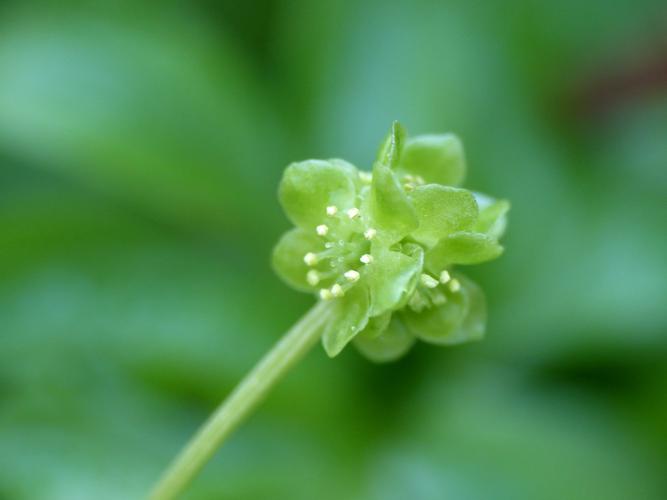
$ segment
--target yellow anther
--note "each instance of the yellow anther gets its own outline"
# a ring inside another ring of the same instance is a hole
[[[356,218],[360,216],[360,211],[358,208],[354,207],[352,208],[351,208],[346,212],[348,217],[351,219],[352,219]]]
[[[432,299],[433,304],[436,305],[442,305],[446,303],[447,301],[446,296],[442,293],[437,292]]]
[[[335,297],[340,297],[344,295],[344,291],[341,285],[337,283],[331,287],[331,289],[330,293]]]
[[[327,206],[326,209],[326,214],[329,216],[334,216],[337,214],[338,210],[337,206],[333,205],[331,206]]]
[[[450,281],[451,278],[449,273],[447,270],[443,270],[440,274],[440,276],[439,278],[441,283],[444,284],[445,284]]]
[[[323,236],[327,235],[327,234],[329,230],[328,226],[324,224],[323,224],[316,226],[316,231],[318,235]]]
[[[312,286],[316,286],[319,282],[320,281],[320,277],[318,272],[314,270],[309,270],[307,273],[306,278],[307,282]]]
[[[317,262],[317,255],[311,252],[308,252],[304,257],[304,261],[307,266],[314,266]]]
[[[368,228],[363,234],[365,239],[367,240],[371,240],[376,236],[377,232],[375,229],[371,228]]]
[[[420,279],[422,284],[428,288],[433,288],[437,287],[439,283],[436,279],[431,276],[427,274],[421,274],[421,275]]]
[[[449,283],[449,289],[452,290],[450,291],[455,293],[457,292],[461,289],[461,285],[459,281],[456,279],[452,279]]]
[[[360,273],[354,270],[349,270],[344,273],[344,275],[345,279],[351,282],[355,282],[359,280],[360,276]]]
[[[333,298],[333,296],[332,292],[328,289],[320,289],[319,294],[321,299],[324,300],[329,300]]]
[[[360,261],[364,264],[369,264],[373,261],[373,257],[369,254],[364,254],[360,257]]]

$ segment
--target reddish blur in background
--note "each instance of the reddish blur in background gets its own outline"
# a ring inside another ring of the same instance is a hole
[[[591,0],[482,2],[417,0],[413,2],[268,0],[232,2],[46,2],[0,1],[0,499],[119,499],[142,497],[172,456],[239,378],[313,301],[283,286],[269,269],[270,248],[288,224],[274,195],[283,167],[294,159],[341,156],[366,169],[392,120],[400,119],[412,133],[455,131],[464,139],[469,167],[467,187],[512,200],[506,256],[469,272],[485,288],[491,312],[485,342],[449,349],[420,345],[398,363],[376,367],[350,349],[331,362],[318,347],[284,382],[212,462],[185,497],[194,499],[549,500],[667,499],[667,6],[663,0]]]

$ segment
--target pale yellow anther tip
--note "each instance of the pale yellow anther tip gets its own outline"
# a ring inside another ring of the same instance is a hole
[[[333,205],[331,206],[327,206],[326,209],[326,214],[329,216],[334,216],[337,214],[338,210],[337,206]]]
[[[351,282],[355,282],[359,280],[360,276],[360,273],[354,270],[349,270],[344,273],[344,275],[345,279]]]
[[[327,234],[329,230],[328,226],[324,224],[323,224],[316,226],[316,231],[318,235],[323,236],[327,235]]]
[[[317,262],[317,255],[311,252],[309,252],[305,254],[303,259],[305,264],[308,266],[312,266],[316,264]]]
[[[344,291],[341,285],[337,283],[331,287],[330,293],[335,297],[340,297],[344,295]]]
[[[362,262],[364,264],[369,264],[373,261],[373,257],[369,254],[365,254],[360,257],[360,262]]]
[[[371,240],[376,236],[377,232],[375,229],[371,228],[369,228],[362,234],[364,234],[364,238],[368,240]]]
[[[350,219],[354,219],[360,216],[360,211],[358,208],[354,207],[347,210],[347,215]]]
[[[316,286],[319,282],[320,281],[320,277],[318,272],[314,270],[309,270],[306,276],[306,280],[310,286]]]
[[[445,284],[450,281],[451,278],[449,273],[447,270],[443,270],[440,274],[440,276],[439,278],[441,283],[444,284]]]
[[[449,283],[449,287],[450,291],[455,293],[459,291],[461,289],[461,285],[459,281],[456,279],[452,279]]]
[[[437,294],[432,300],[435,305],[442,305],[446,303],[447,301],[446,296],[443,294]]]
[[[321,289],[319,292],[320,298],[323,300],[329,300],[333,298],[333,296],[332,292],[328,289]]]
[[[431,276],[427,274],[421,274],[421,275],[420,279],[422,284],[428,288],[433,288],[437,287],[439,283],[436,279]]]

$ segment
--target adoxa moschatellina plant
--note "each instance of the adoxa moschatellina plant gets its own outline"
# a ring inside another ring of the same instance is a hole
[[[361,170],[343,160],[309,160],[288,165],[279,188],[280,203],[295,227],[283,235],[273,251],[273,268],[288,285],[317,297],[317,303],[300,319],[233,391],[177,457],[150,495],[153,499],[173,498],[187,485],[227,437],[276,382],[297,361],[321,338],[326,353],[334,358],[351,342],[363,355],[376,362],[393,361],[406,353],[417,339],[438,345],[453,345],[484,337],[486,312],[483,290],[457,270],[459,266],[478,264],[498,257],[504,251],[498,241],[504,232],[509,203],[460,188],[466,172],[462,144],[454,134],[407,137],[400,124],[394,123],[370,172]]]

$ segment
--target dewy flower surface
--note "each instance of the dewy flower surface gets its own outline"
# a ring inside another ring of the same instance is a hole
[[[375,361],[390,361],[406,353],[417,339],[437,344],[448,345],[479,339],[484,335],[486,316],[485,298],[481,289],[457,270],[455,266],[476,264],[496,258],[504,251],[498,240],[504,232],[509,203],[459,188],[465,174],[465,161],[461,141],[452,134],[419,136],[407,139],[401,125],[395,122],[390,133],[382,145],[371,172],[363,171],[341,159],[302,161],[288,166],[280,184],[279,197],[286,214],[296,227],[284,234],[274,249],[273,266],[281,278],[296,289],[316,294],[322,300],[331,301],[335,311],[323,332],[323,345],[329,356],[335,356],[351,341],[364,355]]]

